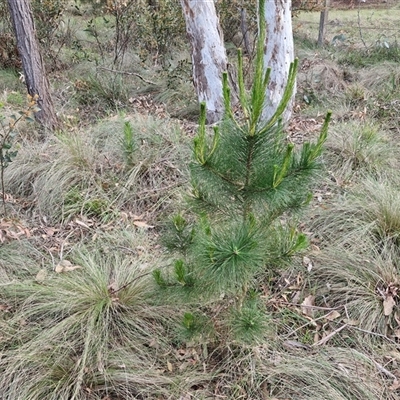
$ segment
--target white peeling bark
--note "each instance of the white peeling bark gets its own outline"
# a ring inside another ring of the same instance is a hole
[[[265,68],[271,67],[271,74],[269,83],[266,94],[266,102],[262,117],[267,121],[274,114],[282,98],[286,86],[290,64],[294,59],[294,49],[292,25],[291,12],[291,0],[265,0],[264,16],[267,30],[264,54],[264,62]],[[294,93],[286,111],[283,115],[283,121],[287,122],[291,116],[295,92]]]
[[[191,44],[192,53],[193,79],[199,102],[206,102],[207,122],[212,123],[219,121],[222,117],[224,108],[222,81],[222,73],[227,70],[227,59],[226,52],[223,41],[223,37],[213,0],[181,0],[181,2],[186,24],[186,31]]]

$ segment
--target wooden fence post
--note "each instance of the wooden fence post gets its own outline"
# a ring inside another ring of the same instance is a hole
[[[320,16],[319,30],[318,41],[317,43],[319,47],[323,47],[324,43],[325,34],[327,21],[328,21],[328,14],[330,2],[330,0],[325,0],[324,5],[324,9],[321,11]]]

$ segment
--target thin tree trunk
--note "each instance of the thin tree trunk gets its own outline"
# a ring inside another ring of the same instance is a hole
[[[222,118],[224,107],[222,83],[222,73],[227,70],[227,58],[223,38],[215,8],[214,1],[185,0],[181,0],[181,2],[186,24],[186,29],[191,45],[192,53],[193,79],[199,102],[206,102],[207,123],[214,123]]]
[[[35,31],[33,16],[29,0],[7,0],[16,37],[17,45],[21,58],[24,75],[28,93],[32,96],[37,95],[39,96],[37,104],[40,109],[35,115],[36,120],[46,129],[54,130],[58,125],[58,120],[55,113],[51,96],[49,82],[46,75],[44,63],[41,55]]]
[[[287,81],[290,64],[294,61],[294,49],[291,14],[291,0],[265,0],[264,15],[267,27],[264,61],[265,68],[271,67],[270,81],[267,90],[265,107],[263,113],[263,117],[266,121],[273,116],[283,96]],[[283,116],[283,122],[287,122],[290,118],[292,111],[295,92],[293,93],[292,100],[289,104]]]
[[[249,35],[249,31],[247,21],[247,16],[246,9],[242,7],[241,10],[241,29],[243,38],[244,46],[246,52],[250,57],[251,53],[251,49]]]
[[[324,45],[325,34],[326,30],[326,25],[328,20],[328,16],[329,6],[330,0],[325,0],[324,7],[323,11],[321,11],[320,16],[319,30],[318,41],[318,46],[321,47]]]

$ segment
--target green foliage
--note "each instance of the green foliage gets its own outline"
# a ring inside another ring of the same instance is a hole
[[[188,248],[192,241],[194,233],[192,226],[189,223],[183,216],[182,214],[177,214],[172,217],[167,226],[167,229],[163,238],[164,243],[169,250],[178,251],[184,253]]]
[[[184,21],[179,3],[173,0],[161,0],[156,1],[150,1],[148,10],[150,19],[150,24],[152,31],[152,40],[148,40],[148,50],[152,50],[152,52],[163,56],[167,55],[171,42],[179,43],[185,32],[185,26]]]
[[[14,69],[0,69],[0,89],[3,93],[11,90],[12,91],[16,91],[16,92],[21,90],[22,85],[18,78],[18,75]]]
[[[211,234],[203,234],[201,238],[197,238],[200,242],[197,256],[199,257],[197,268],[204,280],[205,286],[221,292],[229,290],[235,293],[244,285],[249,285],[256,271],[263,267],[265,259],[263,248],[260,244],[262,237],[259,233],[258,228],[255,224],[243,223],[242,221],[238,221],[221,227],[217,225],[211,229]]]
[[[179,326],[178,325],[177,333],[178,339],[186,343],[200,343],[205,340],[209,339],[212,332],[212,326],[210,322],[206,316],[198,313],[194,314],[187,311],[183,316],[183,317]]]
[[[247,18],[246,22],[249,33],[255,34],[257,30],[257,1],[253,0],[221,0],[216,2],[216,7],[221,21],[221,25],[224,33],[224,39],[229,42],[235,40],[241,30],[242,19],[241,18],[241,10],[245,9]],[[244,45],[241,38],[239,45],[241,47]]]
[[[201,296],[201,292],[205,287],[199,287],[194,275],[192,266],[186,263],[181,259],[176,260],[172,269],[169,274],[163,274],[161,270],[159,269],[154,270],[152,274],[155,281],[161,290],[159,293],[161,302],[165,302],[166,296],[176,302],[188,303],[193,301],[197,296]]]
[[[357,68],[362,68],[385,61],[400,62],[400,48],[398,42],[390,43],[387,41],[383,40],[377,42],[374,47],[366,49],[354,49],[350,51],[347,51],[341,54],[339,60],[339,64],[345,65],[349,65],[353,66]]]
[[[258,297],[256,293],[251,294],[254,298],[247,299],[240,309],[234,308],[231,313],[230,327],[233,339],[240,343],[251,344],[263,342],[266,337],[269,330],[269,324],[270,322],[263,306],[257,300]]]
[[[35,21],[35,25],[39,42],[45,49],[45,53],[48,57],[52,51],[52,47],[55,43],[57,37],[56,33],[61,23],[63,14],[69,2],[65,0],[33,0],[31,3]]]
[[[95,193],[84,195],[84,190],[77,187],[72,187],[66,194],[64,199],[63,210],[63,218],[67,219],[76,215],[84,215],[90,218],[91,217],[100,218],[100,217],[104,218],[108,215],[111,215],[110,204],[107,198],[95,197]]]
[[[107,36],[105,34],[106,28],[110,26],[110,18],[103,16],[96,18],[95,16],[87,21],[87,26],[84,30],[89,36],[94,39],[97,47],[98,55],[100,56],[102,63],[105,63],[105,59],[107,51],[109,44],[107,40]]]
[[[133,47],[137,50],[143,60],[152,55],[163,60],[171,47],[171,43],[180,44],[185,31],[184,20],[179,2],[168,0],[147,1],[143,0],[132,0],[128,1],[113,1],[100,4],[101,8],[91,10],[96,14],[88,22],[86,31],[95,39],[103,64],[110,49],[110,41],[112,47],[112,64],[122,66],[128,48]],[[113,38],[109,41],[104,39],[104,35],[100,34],[97,17],[101,17],[102,23],[106,24],[113,28]]]
[[[299,151],[294,151],[294,145],[285,143],[282,126],[279,120],[286,107],[295,79],[294,66],[292,66],[287,91],[275,115],[267,122],[262,122],[263,97],[268,79],[269,71],[264,75],[261,67],[256,72],[255,83],[248,99],[239,77],[239,84],[241,88],[240,99],[244,115],[246,119],[244,125],[237,121],[229,107],[229,96],[227,102],[226,117],[220,128],[216,128],[212,140],[208,142],[205,130],[203,108],[199,134],[195,139],[194,148],[196,163],[191,164],[191,170],[193,190],[192,195],[194,202],[202,206],[205,202],[221,218],[242,218],[244,224],[250,223],[255,225],[255,231],[260,231],[257,221],[269,223],[287,211],[300,208],[308,201],[308,183],[318,165],[317,161],[326,138],[329,114],[316,144],[305,143]]]
[[[135,159],[134,157],[138,147],[136,141],[133,128],[129,122],[125,122],[123,132],[123,136],[121,140],[121,144],[124,160],[128,168],[135,166]]]
[[[7,102],[15,106],[21,107],[21,106],[23,107],[25,103],[25,99],[21,93],[19,92],[11,91],[13,92],[8,93],[7,98]]]
[[[8,5],[8,2],[4,1],[0,2],[0,19],[2,23],[0,27],[1,35],[7,34],[9,35],[12,31],[12,27],[11,18]]]
[[[297,60],[291,65],[286,90],[274,115],[268,121],[263,118],[266,91],[271,69],[264,69],[263,58],[265,32],[264,19],[260,17],[260,37],[258,41],[253,84],[249,92],[245,88],[243,72],[243,58],[240,49],[238,53],[238,76],[240,117],[236,117],[232,109],[227,74],[223,79],[225,110],[224,120],[209,135],[206,125],[206,114],[205,105],[201,104],[199,130],[194,140],[193,153],[194,159],[190,165],[191,183],[190,205],[198,214],[197,222],[189,227],[180,215],[176,217],[171,236],[176,238],[176,246],[169,246],[174,250],[180,250],[186,261],[179,260],[175,265],[172,273],[175,283],[169,282],[170,291],[176,288],[182,293],[181,286],[191,288],[192,301],[216,301],[221,296],[231,298],[232,319],[230,328],[235,338],[244,342],[258,341],[265,327],[265,313],[256,301],[250,302],[246,301],[250,292],[257,291],[256,277],[262,281],[266,274],[283,265],[295,254],[307,246],[307,239],[294,228],[289,216],[304,207],[310,201],[309,189],[320,165],[319,160],[326,137],[330,115],[328,114],[319,137],[315,143],[305,143],[298,149],[286,140],[281,119],[291,99],[296,79]],[[165,287],[167,281],[159,271],[155,279],[161,287]],[[191,231],[190,242],[187,233]]]

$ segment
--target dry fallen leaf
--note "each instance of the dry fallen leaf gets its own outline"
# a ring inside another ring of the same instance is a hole
[[[383,302],[384,314],[385,316],[389,316],[392,314],[393,310],[394,307],[396,303],[392,296],[388,294]]]
[[[41,269],[37,274],[35,278],[35,281],[38,283],[42,283],[46,280],[47,274],[47,270],[45,269]]]
[[[332,321],[336,319],[341,315],[338,311],[334,310],[330,312],[324,317],[328,320],[331,321]]]
[[[173,371],[173,367],[171,363],[168,361],[167,360],[167,365],[168,371],[172,372]]]
[[[52,236],[58,231],[60,230],[50,227],[49,227],[44,229],[47,236]]]
[[[359,325],[359,321],[357,320],[351,319],[347,319],[347,318],[343,320],[344,323],[350,326],[355,326]]]
[[[306,256],[304,256],[302,261],[304,266],[307,268],[308,272],[312,272],[311,271],[313,267],[313,264],[310,258]]]
[[[398,390],[400,388],[400,384],[399,380],[395,379],[393,382],[393,383],[389,388],[389,390],[394,391]]]
[[[308,350],[312,347],[310,346],[294,340],[287,340],[283,342],[283,346],[289,349],[300,348]]]
[[[87,229],[91,229],[90,226],[89,226],[84,222],[76,218],[75,221],[75,223]]]
[[[133,223],[135,226],[143,228],[154,228],[154,226],[150,225],[148,225],[145,221],[135,220]]]
[[[5,312],[9,311],[9,310],[11,307],[5,304],[0,304],[0,311],[4,311]]]
[[[303,314],[308,316],[311,317],[312,317],[314,312],[312,308],[315,304],[315,296],[311,295],[308,295],[301,304],[301,309]]]
[[[77,269],[81,269],[82,267],[78,265],[72,265],[72,263],[67,260],[61,260],[57,265],[55,268],[55,272],[58,273],[62,273],[72,271]]]

